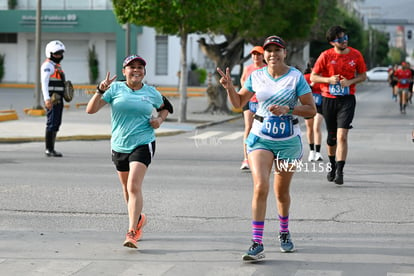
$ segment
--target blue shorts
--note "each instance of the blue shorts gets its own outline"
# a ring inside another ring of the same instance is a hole
[[[303,147],[301,138],[299,135],[295,136],[290,139],[286,140],[276,141],[264,139],[259,137],[254,134],[250,133],[245,142],[247,146],[247,153],[260,149],[265,150],[271,151],[274,155],[275,159],[284,160],[290,162],[294,162],[302,159],[303,153]]]

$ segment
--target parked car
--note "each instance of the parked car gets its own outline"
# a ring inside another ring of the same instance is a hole
[[[386,67],[375,67],[366,72],[368,82],[369,81],[387,81],[388,77],[388,68]]]

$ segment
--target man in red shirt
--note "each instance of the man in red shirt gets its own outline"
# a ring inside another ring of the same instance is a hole
[[[400,110],[401,114],[405,114],[406,112],[407,99],[408,99],[410,84],[412,81],[412,73],[410,69],[408,64],[406,62],[402,62],[401,64],[402,68],[397,69],[394,75],[397,79],[398,81],[397,85],[399,98],[400,100]]]
[[[321,53],[314,66],[311,75],[310,80],[315,83],[321,83],[321,89],[323,98],[322,105],[322,110],[325,120],[328,134],[327,141],[327,148],[331,169],[327,176],[328,181],[333,181],[339,185],[343,184],[343,170],[347,156],[348,146],[348,131],[352,128],[351,124],[354,116],[356,102],[355,98],[356,84],[365,81],[366,77],[366,66],[362,54],[357,50],[348,46],[348,36],[345,32],[345,29],[340,26],[334,26],[329,29],[326,34],[327,41],[334,47]]]

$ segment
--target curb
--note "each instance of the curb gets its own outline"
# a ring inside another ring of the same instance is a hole
[[[64,136],[56,137],[57,142],[58,141],[92,141],[105,140],[109,140],[111,139],[111,135],[105,134],[98,135],[100,134],[97,135],[82,135]],[[0,144],[5,143],[19,143],[38,142],[42,142],[46,141],[44,137],[17,137],[1,138],[0,136]],[[172,131],[156,133],[156,137],[171,136],[179,134],[186,132],[187,131],[178,130],[176,131]]]
[[[14,120],[18,120],[18,116],[16,111],[14,110],[0,110],[0,122],[5,121]]]
[[[59,136],[55,139],[58,141],[88,141],[107,140],[111,140],[111,135],[107,134],[102,134],[100,135],[81,135],[63,136]],[[44,142],[44,137],[15,137],[1,138],[0,136],[0,144],[5,143],[17,143],[38,142]],[[234,120],[238,120],[237,119],[242,116],[239,115],[234,116],[234,117],[218,121],[215,121],[199,124],[195,126],[195,129],[200,129]],[[188,132],[184,130],[177,130],[175,131],[161,131],[156,133],[156,137],[174,136],[180,134]]]

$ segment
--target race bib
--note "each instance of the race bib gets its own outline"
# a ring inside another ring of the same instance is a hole
[[[312,96],[313,94],[314,101],[317,106],[320,106],[322,103],[322,96],[321,94],[317,94],[313,93]]]
[[[349,87],[342,87],[339,83],[337,84],[329,84],[329,91],[331,95],[336,96],[341,96],[350,95],[350,91]]]
[[[257,104],[257,102],[253,102],[249,101],[249,109],[252,113],[256,113],[257,109],[258,102]]]
[[[271,116],[267,117],[264,119],[261,131],[264,134],[273,138],[284,138],[289,137],[293,135],[293,117],[288,115],[289,116]]]

